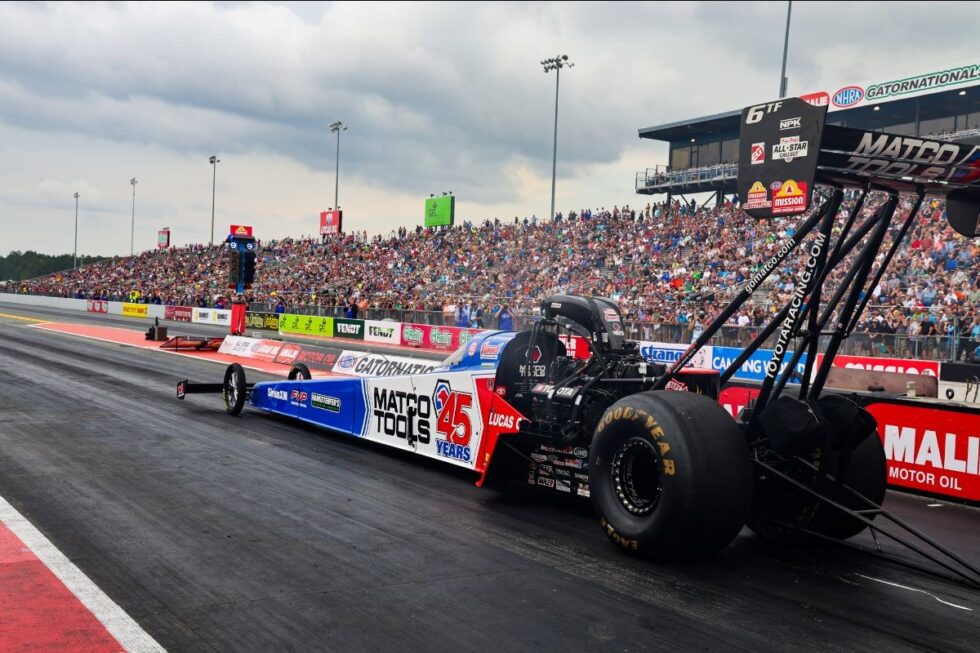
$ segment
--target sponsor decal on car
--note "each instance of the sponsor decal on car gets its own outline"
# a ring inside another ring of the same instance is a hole
[[[406,376],[428,372],[439,365],[436,361],[424,361],[407,357],[389,356],[382,354],[367,354],[351,351],[343,351],[333,368],[334,372],[362,377],[379,377]]]
[[[764,185],[759,181],[755,181],[749,190],[747,196],[747,200],[743,208],[747,209],[762,208],[768,208],[771,204],[768,198],[768,192]]]
[[[340,398],[330,396],[318,393],[311,393],[311,407],[320,409],[335,413],[340,413],[342,402]]]
[[[489,415],[488,422],[488,426],[495,426],[507,430],[516,430],[521,420],[513,415],[500,413],[492,410]]]
[[[474,456],[469,445],[472,434],[472,425],[470,411],[473,401],[473,394],[453,389],[449,381],[440,379],[436,384],[431,400],[437,416],[436,431],[443,439],[437,437],[436,446],[438,455],[464,462],[471,462]]]
[[[773,160],[782,160],[788,163],[797,158],[804,158],[808,156],[808,141],[802,140],[797,136],[781,137],[779,144],[773,144],[772,153]]]
[[[580,485],[576,487],[576,494],[581,497],[590,498],[590,490],[588,486]]]
[[[530,458],[534,461],[539,463],[546,462],[548,458],[546,455],[537,453],[531,453]]]
[[[782,182],[773,182],[780,185],[773,196],[772,205],[772,212],[774,215],[781,214],[788,214],[801,213],[806,210],[807,206],[806,202],[807,182],[798,182],[792,179]]]
[[[399,438],[412,442],[416,440],[424,445],[431,441],[430,422],[432,411],[432,402],[429,396],[379,387],[374,387],[372,397],[372,415],[374,419],[373,426],[378,433]]]
[[[750,161],[752,165],[763,164],[765,161],[765,142],[760,142],[751,144],[750,153]]]
[[[282,401],[288,401],[289,397],[287,392],[284,390],[280,390],[269,387],[267,390],[267,398],[274,399]]]
[[[554,488],[555,486],[555,479],[543,477],[538,477],[537,484],[545,487]]]
[[[571,487],[569,483],[560,479],[555,480],[554,488],[559,491],[569,493],[571,492]]]
[[[503,345],[497,343],[485,342],[480,349],[480,357],[484,360],[494,360],[498,358]]]
[[[782,131],[793,129],[797,129],[801,127],[801,117],[794,117],[792,118],[784,119],[780,120],[779,129]]]

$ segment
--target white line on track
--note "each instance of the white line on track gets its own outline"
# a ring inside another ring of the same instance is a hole
[[[123,648],[131,653],[165,652],[164,648],[147,633],[119,606],[113,601],[63,554],[35,527],[1,496],[0,498],[0,521],[24,543],[86,608],[90,611]]]
[[[926,594],[942,604],[962,610],[973,611],[971,608],[946,601],[931,593],[925,590],[909,587],[896,583],[860,574],[856,574],[857,576],[880,583],[914,592]]]

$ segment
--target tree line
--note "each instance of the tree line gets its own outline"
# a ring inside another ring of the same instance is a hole
[[[21,280],[33,278],[73,268],[73,254],[53,255],[43,254],[29,250],[25,252],[13,251],[5,256],[0,256],[0,281]],[[79,265],[85,265],[104,260],[110,257],[90,256],[79,256]]]

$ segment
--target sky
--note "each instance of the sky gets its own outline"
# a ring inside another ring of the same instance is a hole
[[[78,251],[87,255],[129,254],[134,190],[129,180],[135,176],[135,251],[154,248],[158,229],[170,226],[174,245],[210,241],[213,179],[209,156],[216,153],[215,238],[221,240],[231,224],[251,224],[260,240],[314,234],[319,212],[334,205],[336,138],[327,125],[341,119],[340,199],[345,229],[381,233],[422,223],[424,197],[449,191],[456,195],[456,221],[548,215],[550,205],[555,72],[544,73],[540,60],[565,53],[576,66],[562,71],[559,102],[557,210],[646,204],[647,197],[634,194],[635,172],[666,162],[666,145],[638,139],[638,128],[736,109],[777,97],[787,3],[308,3],[302,2],[26,3],[0,2],[0,256],[17,249],[60,254],[73,251],[74,193],[78,191]],[[975,61],[980,3],[862,3],[794,2],[787,73],[790,94],[835,89],[852,82],[888,80]]]

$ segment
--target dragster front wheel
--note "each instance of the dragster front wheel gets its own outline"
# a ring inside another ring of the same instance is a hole
[[[228,366],[225,373],[222,390],[222,394],[227,414],[234,416],[240,414],[244,406],[247,392],[246,387],[246,379],[243,367],[237,363],[233,363]]]
[[[290,380],[294,380],[298,379],[303,380],[308,380],[312,378],[312,375],[307,365],[303,363],[295,363],[291,368],[287,378]]]
[[[736,423],[715,400],[691,392],[644,392],[624,398],[608,408],[596,429],[589,457],[589,475],[591,499],[601,525],[609,538],[625,551],[666,561],[708,554],[726,546],[738,535],[749,515],[752,490],[752,472],[746,443]]]

